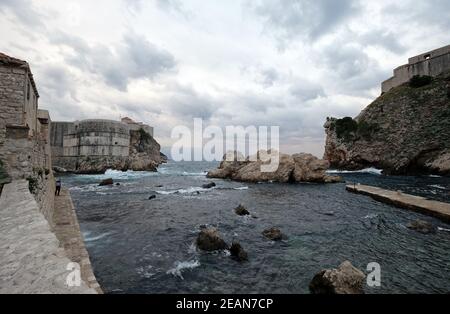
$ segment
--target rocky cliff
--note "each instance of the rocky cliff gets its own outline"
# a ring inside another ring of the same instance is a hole
[[[368,167],[376,167],[382,169],[389,174],[412,174],[425,173],[443,175],[450,175],[450,72],[435,78],[425,77],[416,77],[408,83],[393,89],[379,97],[365,109],[354,119],[346,117],[342,119],[328,118],[325,127],[327,136],[324,158],[330,161],[332,167],[350,170],[356,170]]]

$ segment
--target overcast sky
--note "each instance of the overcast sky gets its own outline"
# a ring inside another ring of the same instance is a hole
[[[34,73],[41,96],[40,107],[51,110],[52,121],[88,118],[118,119],[125,116],[154,125],[156,139],[165,147],[171,146],[170,131],[176,125],[191,126],[195,117],[203,118],[210,125],[280,125],[282,151],[291,153],[305,151],[322,156],[324,143],[323,125],[327,116],[355,116],[379,94],[381,82],[392,75],[392,69],[407,62],[407,57],[450,44],[450,0],[411,1],[295,0],[155,0],[151,1],[131,0],[66,1],[48,0],[0,0],[0,51],[29,62]]]

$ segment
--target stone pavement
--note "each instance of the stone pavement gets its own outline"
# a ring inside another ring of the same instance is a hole
[[[81,278],[87,283],[89,287],[94,289],[99,293],[103,293],[94,275],[91,265],[88,253],[85,247],[74,206],[71,198],[70,193],[67,189],[62,189],[60,195],[55,197],[55,208],[53,217],[54,231],[61,244],[70,260],[79,264],[81,268]]]
[[[4,186],[0,199],[0,294],[92,294],[98,293],[95,289],[91,288],[82,280],[80,287],[69,287],[65,282],[72,271],[66,268],[71,262],[64,249],[60,247],[58,239],[50,229],[49,223],[39,211],[39,206],[28,189],[28,182],[24,180],[18,180]]]

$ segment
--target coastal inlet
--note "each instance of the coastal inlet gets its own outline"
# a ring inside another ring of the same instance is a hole
[[[325,268],[334,268],[346,260],[365,272],[367,264],[374,262],[381,264],[382,277],[381,287],[373,288],[365,286],[365,293],[445,293],[450,291],[450,226],[436,219],[386,205],[365,196],[345,192],[345,183],[328,184],[301,184],[241,183],[224,180],[206,178],[206,172],[217,167],[218,163],[190,162],[186,163],[170,163],[160,166],[157,173],[108,171],[105,175],[65,175],[61,177],[63,184],[70,189],[96,277],[105,293],[309,293],[308,285],[316,273]],[[382,176],[378,171],[369,169],[359,172],[337,173],[347,181],[397,190],[450,203],[450,179],[436,176],[408,177]],[[207,252],[199,251],[195,244],[200,228],[216,227],[227,244],[238,240],[248,255],[248,261],[240,262],[230,257],[229,251]],[[418,219],[428,221],[436,225],[438,232],[431,234],[423,234],[407,228],[408,223]],[[263,236],[262,231],[278,227],[287,237],[280,241],[272,241]],[[252,215],[238,216],[234,209],[242,203]],[[112,177],[115,185],[99,186],[99,181]],[[207,188],[201,186],[215,181],[216,187]]]

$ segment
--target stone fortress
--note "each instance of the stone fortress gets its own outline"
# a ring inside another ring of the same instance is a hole
[[[163,162],[164,158],[160,154],[159,144],[153,139],[153,128],[149,126],[126,117],[120,121],[93,119],[71,122],[53,122],[51,130],[51,142],[53,165],[57,170],[81,173],[102,173],[108,169],[127,170],[149,170],[154,171],[159,163]]]
[[[430,76],[435,77],[445,72],[450,70],[450,45],[410,58],[408,64],[400,66],[394,70],[394,76],[382,83],[382,93],[386,93],[393,88],[401,85],[410,81],[412,77],[417,75],[422,76]]]

